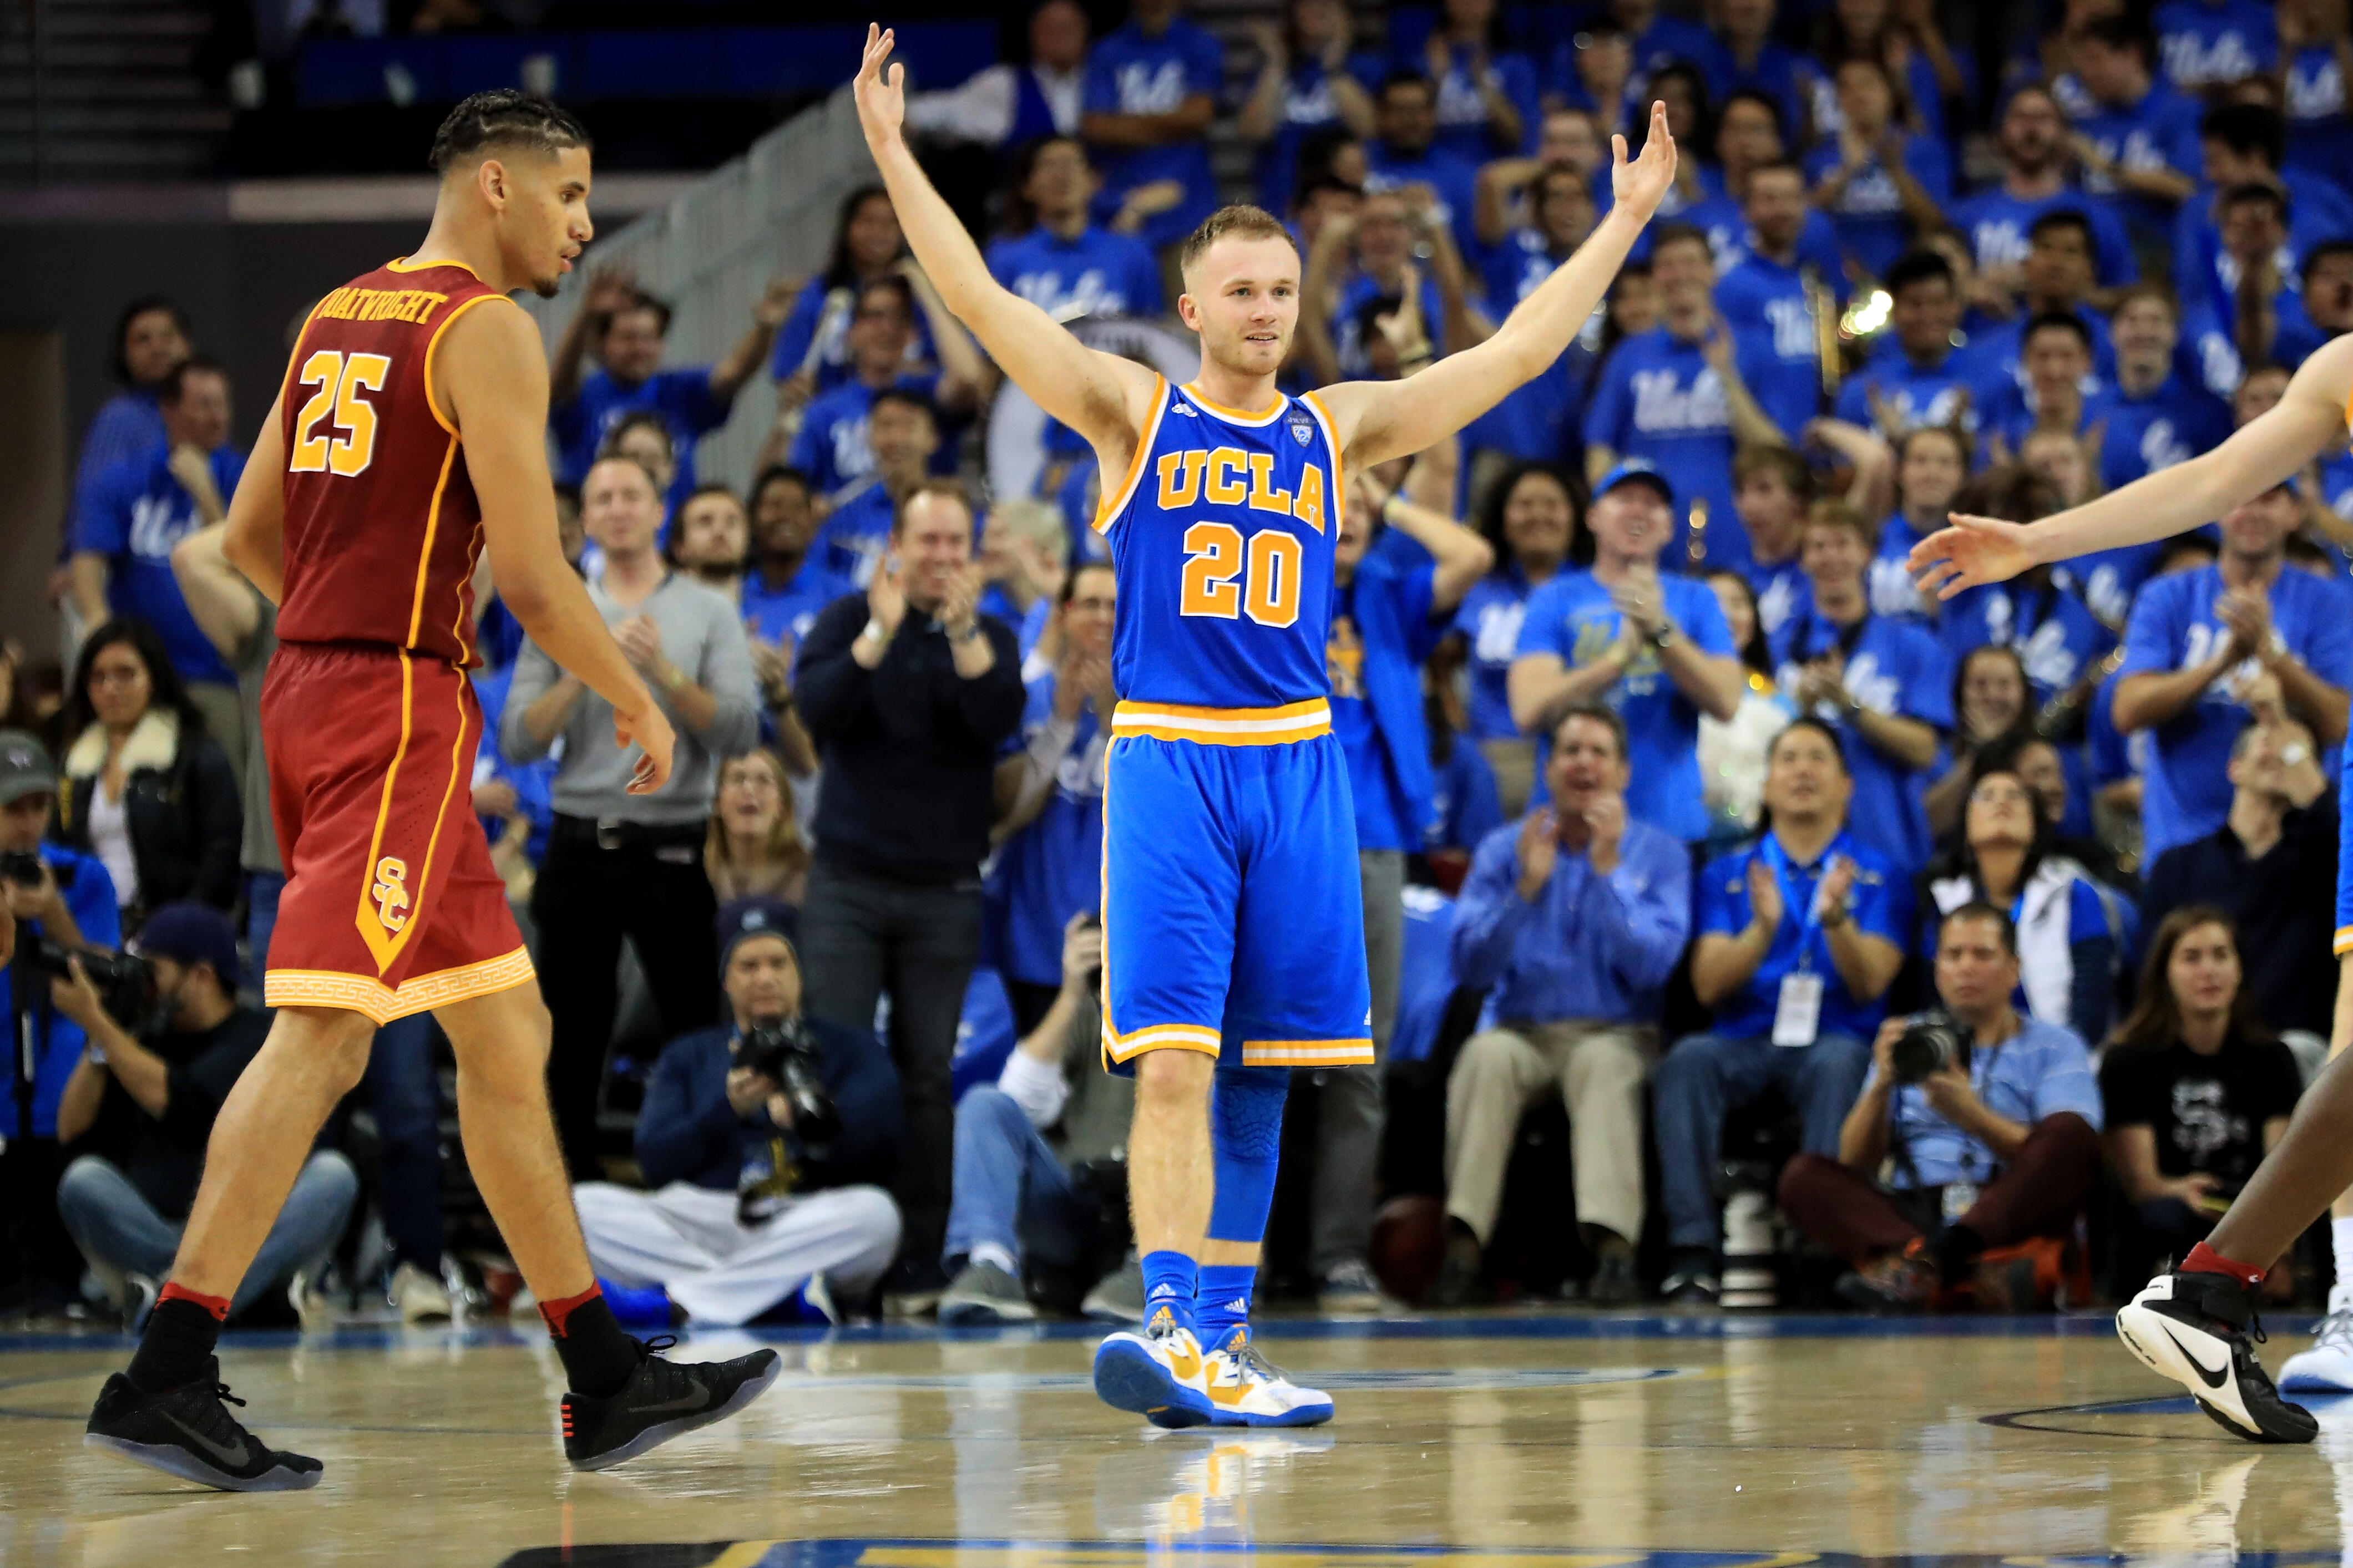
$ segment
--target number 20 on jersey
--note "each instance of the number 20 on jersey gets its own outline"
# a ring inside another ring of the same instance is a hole
[[[1228,521],[1205,519],[1187,527],[1181,541],[1187,558],[1183,574],[1179,612],[1184,615],[1231,619],[1244,614],[1260,625],[1279,628],[1293,625],[1299,614],[1303,552],[1299,539],[1286,529],[1270,526],[1245,536]],[[1158,504],[1165,512],[1192,505],[1197,496],[1213,505],[1268,511],[1306,521],[1320,532],[1326,528],[1323,469],[1312,464],[1303,467],[1297,496],[1274,488],[1271,456],[1220,447],[1166,453],[1157,462]]]

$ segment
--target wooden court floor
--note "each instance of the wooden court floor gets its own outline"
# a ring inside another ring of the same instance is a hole
[[[41,1335],[0,1339],[0,1563],[148,1568],[236,1563],[638,1568],[1145,1568],[1175,1549],[1250,1568],[1759,1568],[1903,1558],[1941,1564],[2093,1559],[2214,1565],[2261,1552],[2269,1563],[2353,1562],[2353,1402],[2322,1413],[2324,1436],[2310,1449],[2255,1448],[2226,1436],[2123,1353],[2105,1320],[1883,1327],[1853,1320],[1493,1316],[1357,1324],[1270,1323],[1269,1352],[1335,1394],[1338,1419],[1317,1433],[1157,1433],[1094,1402],[1085,1378],[1092,1336],[1059,1330],[947,1339],[894,1331],[784,1339],[787,1375],[744,1415],[605,1476],[570,1473],[553,1431],[559,1371],[543,1342],[503,1330],[230,1336],[223,1368],[261,1432],[326,1461],[324,1484],[311,1493],[244,1498],[205,1492],[86,1452],[79,1424],[121,1341]],[[696,1355],[738,1354],[747,1336],[710,1333],[689,1342]],[[2282,1331],[2267,1353],[2274,1364],[2296,1342]]]

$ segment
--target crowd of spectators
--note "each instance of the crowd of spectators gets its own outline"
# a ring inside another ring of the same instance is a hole
[[[999,159],[988,267],[1063,321],[1159,321],[1180,287],[1172,246],[1221,199],[1208,149],[1221,121],[1256,150],[1251,195],[1295,226],[1303,320],[1283,385],[1410,374],[1485,337],[1609,208],[1609,142],[1662,99],[1683,153],[1676,185],[1605,303],[1562,359],[1451,442],[1353,479],[1342,498],[1329,678],[1357,820],[1378,1066],[1303,1075],[1315,1128],[1286,1164],[1306,1221],[1286,1268],[1329,1310],[1376,1307],[1391,1287],[1368,1268],[1383,1177],[1441,1173],[1440,1302],[1523,1287],[1517,1224],[1558,1231],[1593,1302],[1718,1300],[1732,1148],[1769,1150],[1784,1250],[1833,1261],[1839,1296],[1870,1310],[2046,1306],[2084,1272],[2085,1237],[2129,1272],[2201,1237],[2290,1111],[2331,1016],[2337,767],[2353,687],[2353,456],[2325,461],[2189,536],[2080,559],[1937,604],[1915,591],[1904,558],[1955,507],[2028,521],[2204,451],[2274,402],[2302,356],[2353,321],[2343,5],[2068,0],[2031,37],[1947,38],[1932,3],[1716,0],[1703,16],[1646,0],[1534,8],[1517,36],[1492,0],[1398,12],[1377,40],[1340,0],[1290,0],[1252,26],[1232,96],[1225,46],[1171,0],[1143,0],[1103,38],[1071,0],[1032,13],[1029,58],[910,104],[913,130]],[[619,269],[595,270],[553,358],[551,435],[567,553],[680,732],[670,782],[632,796],[608,714],[481,595],[478,811],[527,929],[554,1016],[553,1104],[598,1269],[644,1321],[935,1309],[949,1321],[1136,1310],[1119,1204],[1125,1090],[1094,1068],[1100,858],[1116,585],[1089,522],[1104,486],[1086,445],[1022,407],[909,257],[886,195],[848,198],[823,271],[765,288],[720,363],[671,363],[669,305]],[[31,941],[0,984],[19,1027],[8,1246],[24,1278],[93,1281],[135,1315],[185,1207],[204,1127],[258,1037],[249,1007],[281,882],[254,720],[272,613],[219,557],[218,525],[239,473],[225,376],[164,300],[123,315],[114,396],[89,432],[58,582],[71,672],[46,708],[14,651],[0,763],[0,885]],[[239,1309],[287,1277],[306,1312],[323,1268],[426,1320],[450,1315],[475,1281],[447,1258],[435,1036],[415,1019],[382,1031],[365,1089],[374,1159],[317,1154]],[[158,1001],[129,1031],[41,952],[103,953],[129,941],[152,964]],[[704,471],[696,447],[764,371],[780,396],[749,483]],[[1565,1191],[1514,1192],[1523,1116],[1557,1096],[1571,1129]],[[383,1215],[381,1276],[349,1279],[354,1203]],[[1391,1083],[1443,1087],[1442,1117],[1387,1117]]]

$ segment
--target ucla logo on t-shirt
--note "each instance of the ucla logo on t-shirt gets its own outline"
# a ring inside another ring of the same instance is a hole
[[[1313,437],[1314,428],[1312,416],[1303,407],[1294,403],[1287,417],[1287,427],[1294,439],[1303,448],[1308,446]]]

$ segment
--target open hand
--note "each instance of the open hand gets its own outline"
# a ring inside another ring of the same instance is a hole
[[[1857,866],[1850,858],[1841,855],[1834,858],[1819,883],[1814,913],[1818,921],[1828,923],[1846,907],[1857,875]]]
[[[664,658],[659,632],[649,616],[639,613],[627,617],[615,629],[615,638],[632,664],[643,673],[659,668]]]
[[[1919,593],[1947,600],[1968,588],[1999,583],[2017,575],[2040,563],[2028,525],[1952,512],[1948,525],[1915,546],[1906,562]]]
[[[1769,932],[1778,931],[1787,912],[1778,879],[1760,855],[1751,859],[1746,875],[1747,889],[1752,913],[1752,922],[1762,927]]]
[[[1547,885],[1556,864],[1559,847],[1557,818],[1548,806],[1530,811],[1516,837],[1515,853],[1520,870],[1518,891],[1524,900],[1533,901]]]
[[[1652,102],[1649,132],[1642,153],[1630,163],[1625,136],[1614,133],[1611,138],[1613,197],[1615,204],[1647,222],[1672,184],[1678,161],[1675,144],[1668,127],[1664,101]]]
[[[871,22],[860,66],[853,82],[853,97],[869,148],[876,153],[901,141],[904,112],[904,65],[893,64],[883,69],[894,45],[894,33]]]

